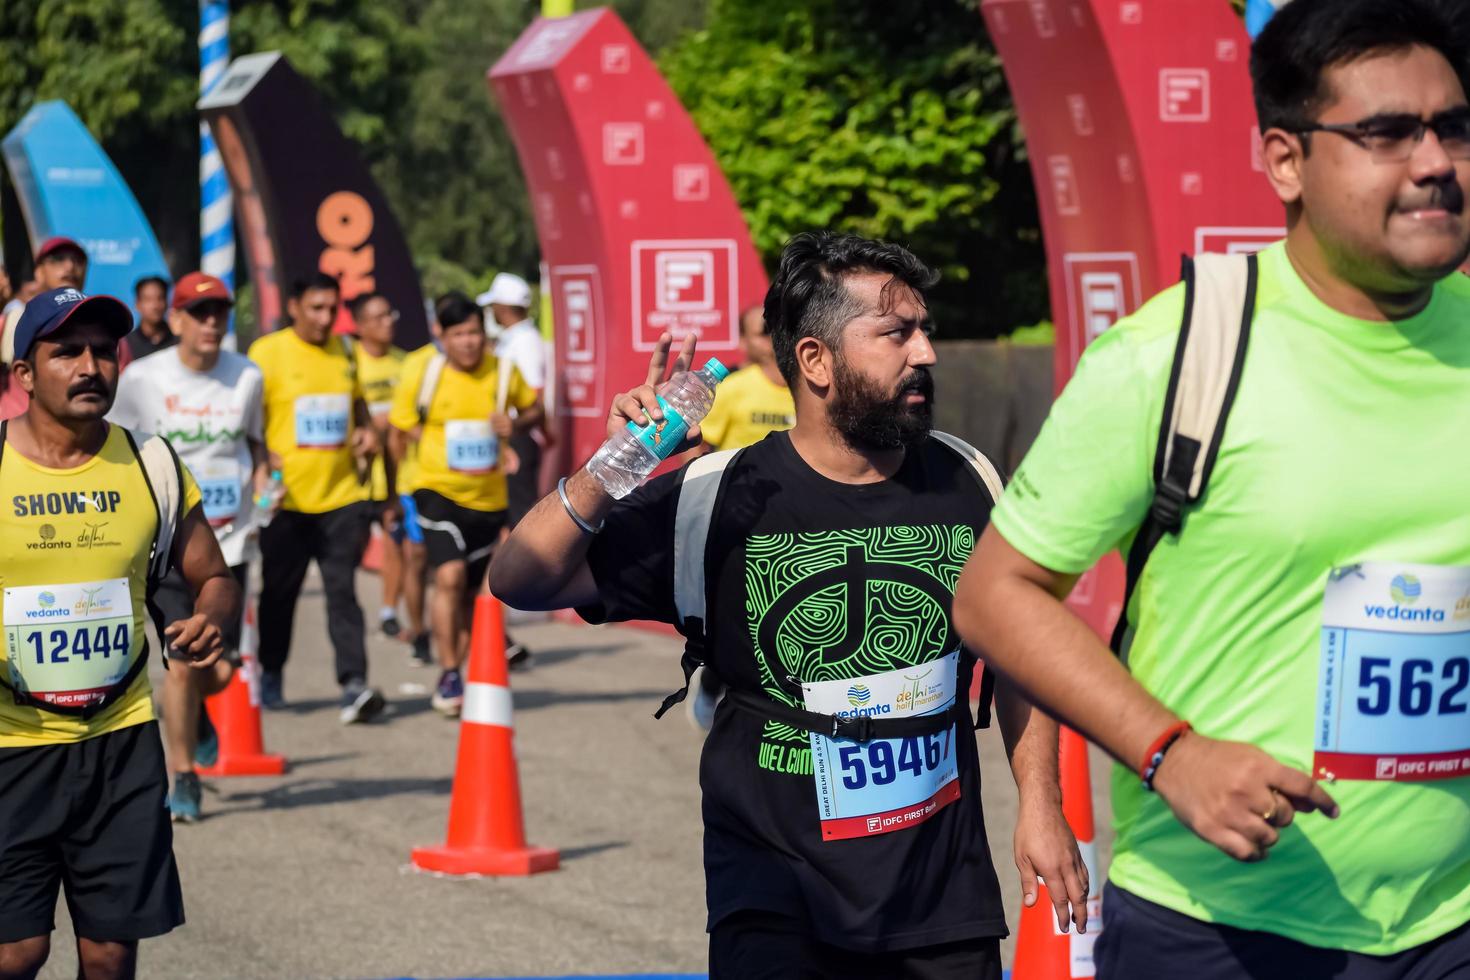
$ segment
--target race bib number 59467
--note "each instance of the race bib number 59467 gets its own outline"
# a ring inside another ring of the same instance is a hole
[[[1372,562],[1336,569],[1331,573],[1325,596],[1313,772],[1321,778],[1420,781],[1470,776],[1470,568]]]

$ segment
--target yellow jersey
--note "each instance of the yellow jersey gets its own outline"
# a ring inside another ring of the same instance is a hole
[[[506,478],[500,467],[500,443],[489,426],[498,393],[500,362],[487,352],[474,370],[466,372],[446,363],[435,388],[425,419],[420,420],[418,408],[419,392],[431,358],[418,359],[404,374],[389,417],[390,425],[407,432],[422,424],[415,489],[429,489],[468,509],[489,512],[504,510],[508,505]],[[505,366],[510,373],[507,388],[507,407],[525,411],[534,405],[539,397],[513,366]]]
[[[359,340],[353,346],[356,359],[358,379],[369,412],[377,423],[385,424],[407,353],[399,348],[391,346],[381,357],[369,354]],[[370,500],[383,502],[387,497],[387,481],[383,458],[388,450],[384,445],[382,454],[374,461],[370,485]]]
[[[0,677],[40,699],[79,707],[124,678],[143,651],[146,591],[150,552],[157,527],[157,511],[140,463],[120,426],[112,425],[101,450],[83,465],[65,470],[40,466],[9,445],[0,457],[0,625]],[[154,719],[147,670],[140,671],[125,694],[94,717],[85,719],[16,703],[10,692],[0,690],[0,749],[77,742]],[[186,513],[202,503],[199,488],[185,467],[182,488]]]
[[[265,431],[267,448],[283,460],[284,510],[313,514],[332,511],[367,499],[367,487],[359,482],[350,443],[355,426],[353,404],[362,394],[354,361],[348,357],[340,337],[333,335],[323,347],[307,343],[288,327],[260,337],[249,349],[249,357],[260,367],[264,380]]]
[[[794,400],[789,387],[772,383],[759,366],[751,364],[735,372],[717,387],[715,400],[710,411],[700,424],[703,439],[718,450],[741,448],[759,441],[771,432],[789,429],[795,424]]]

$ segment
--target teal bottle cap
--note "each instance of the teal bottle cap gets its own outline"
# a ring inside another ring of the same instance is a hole
[[[716,358],[710,357],[705,364],[704,369],[713,375],[717,382],[722,381],[729,376],[730,370]]]

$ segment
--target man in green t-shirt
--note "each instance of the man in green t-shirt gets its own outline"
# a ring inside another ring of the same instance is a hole
[[[955,621],[993,667],[1117,758],[1112,789],[1118,836],[1096,959],[1099,978],[1417,978],[1470,976],[1470,459],[1470,281],[1456,271],[1470,252],[1470,52],[1460,7],[1431,0],[1292,0],[1257,39],[1251,59],[1268,179],[1286,208],[1288,237],[1261,254],[1259,292],[1241,380],[1206,494],[1150,555],[1126,613],[1134,632],[1121,663],[1061,602],[1080,575],[1110,550],[1127,551],[1149,511],[1161,417],[1185,300],[1180,287],[1166,291],[1093,343],[996,511],[956,591]]]

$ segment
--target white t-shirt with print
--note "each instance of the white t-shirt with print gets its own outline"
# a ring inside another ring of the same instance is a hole
[[[219,540],[226,563],[237,566],[254,556],[247,552],[247,530],[253,508],[252,462],[247,438],[263,442],[262,374],[246,356],[223,350],[211,371],[199,372],[184,365],[175,346],[136,360],[119,379],[117,394],[109,419],[117,424],[166,437],[200,485],[206,516],[217,530],[232,529]]]

